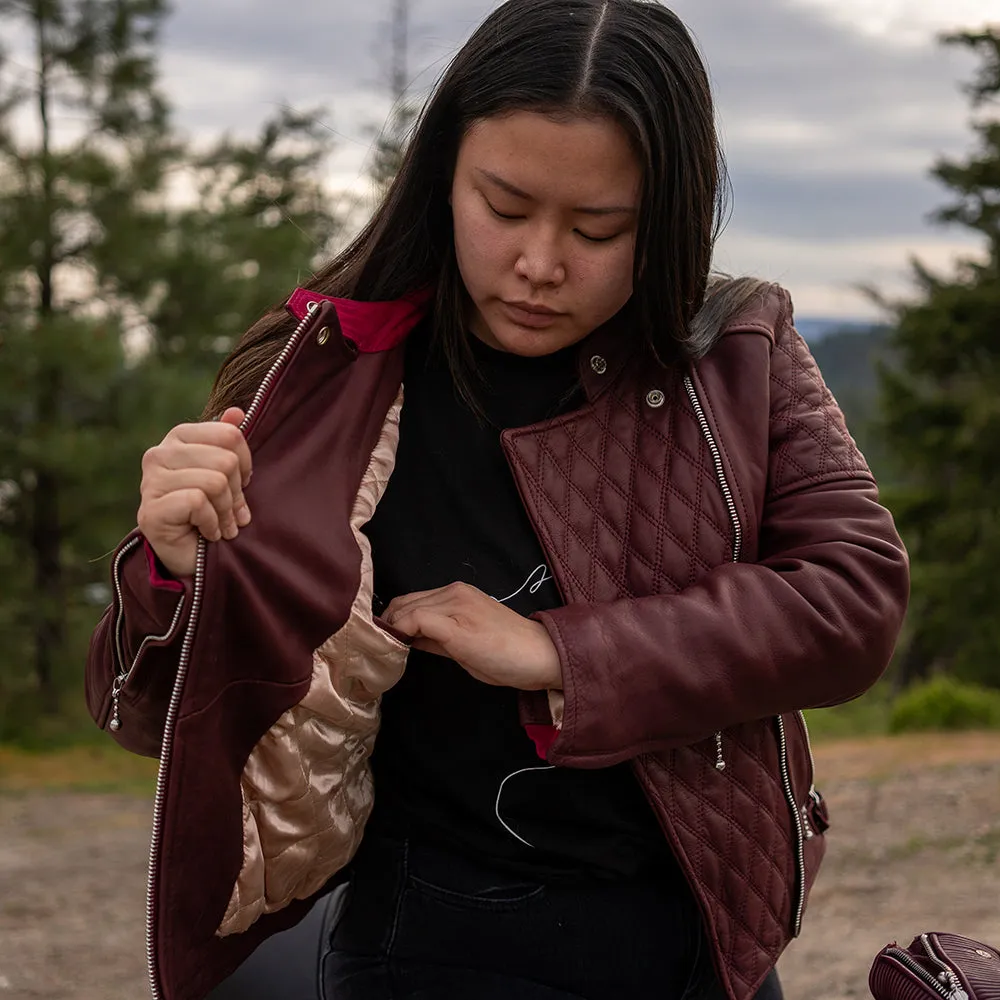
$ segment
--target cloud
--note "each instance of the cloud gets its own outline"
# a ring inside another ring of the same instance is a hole
[[[676,0],[673,7],[691,28],[710,64],[735,192],[734,216],[720,255],[738,258],[742,270],[796,272],[810,290],[805,304],[838,301],[846,312],[867,309],[861,298],[817,292],[826,285],[819,266],[863,280],[875,270],[902,281],[909,246],[922,247],[936,261],[971,243],[959,233],[940,231],[926,222],[930,212],[948,197],[926,174],[940,155],[959,155],[971,144],[967,106],[958,86],[974,69],[968,54],[936,44],[931,28],[945,22],[935,0],[894,0],[882,21],[859,16],[867,0],[849,0],[847,8],[828,0]],[[297,107],[328,106],[327,124],[343,136],[334,165],[336,184],[357,185],[374,129],[388,114],[385,67],[390,0],[364,4],[286,0],[278,6],[258,0],[178,0],[166,34],[165,82],[182,124],[198,135],[228,127],[248,132],[282,100]],[[413,0],[411,61],[417,92],[425,92],[492,4],[489,0]],[[923,21],[903,20],[907,2],[932,3]],[[980,0],[962,0],[969,14]],[[802,273],[806,260],[815,261],[815,270]]]

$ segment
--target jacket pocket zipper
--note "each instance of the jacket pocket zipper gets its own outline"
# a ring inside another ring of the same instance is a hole
[[[181,595],[167,632],[160,636],[148,636],[144,637],[130,665],[126,666],[126,660],[122,635],[124,622],[124,604],[120,578],[120,566],[124,557],[140,544],[139,538],[135,538],[124,546],[116,558],[112,573],[118,605],[118,612],[115,628],[116,667],[111,692],[111,708],[109,728],[112,732],[118,732],[121,728],[119,705],[122,691],[130,679],[146,647],[153,642],[168,642],[173,636],[180,622],[186,595]]]
[[[184,686],[203,596],[207,541],[199,537],[192,593],[191,612],[182,644],[177,671],[165,722],[154,802],[146,897],[146,938],[147,968],[151,1000],[162,1000],[155,950],[156,920],[156,876],[162,839],[163,808],[176,719]],[[305,335],[320,308],[320,302],[309,302],[306,313],[263,379],[240,427],[245,435],[279,376]]]

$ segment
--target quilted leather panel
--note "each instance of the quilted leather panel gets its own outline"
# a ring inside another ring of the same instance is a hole
[[[770,375],[772,436],[769,493],[773,499],[800,486],[857,474],[870,475],[865,460],[848,430],[842,412],[827,387],[804,339],[792,327],[784,327],[776,338]]]
[[[680,377],[658,385],[628,376],[610,386],[588,409],[549,423],[504,434],[511,462],[567,603],[597,603],[638,596],[678,593],[733,557],[734,531],[708,442]],[[715,740],[637,760],[637,770],[676,852],[683,858],[717,947],[723,983],[731,997],[750,999],[791,938],[800,888],[795,853],[796,830],[781,779],[774,719],[737,726],[722,734],[726,770],[717,770]],[[771,407],[767,494],[771,500],[809,484],[870,474],[803,340],[787,321],[776,331],[769,375]],[[793,790],[799,808],[806,805],[812,777],[803,731],[786,720]],[[741,446],[731,426],[722,434],[713,426],[729,486],[739,491],[726,449]],[[825,847],[821,834],[806,843],[806,892],[811,887]],[[658,388],[665,394],[662,406],[651,406],[649,393]],[[702,402],[711,414],[712,399]]]
[[[640,388],[618,385],[592,406],[540,427],[505,432],[522,489],[530,492],[529,508],[541,513],[536,522],[546,548],[559,564],[558,577],[567,603],[611,601],[621,597],[678,592],[696,581],[708,569],[732,559],[734,532],[719,486],[709,448],[680,379],[667,388],[661,384]],[[657,388],[668,397],[663,407],[650,407],[646,394]]]
[[[728,962],[725,975],[736,981],[728,985],[739,995],[752,995],[786,945],[792,917],[792,888],[795,884],[794,850],[790,817],[779,774],[777,747],[772,722],[757,722],[727,730],[723,739],[728,768],[720,772],[715,767],[715,742],[705,742],[660,755],[644,757],[641,766],[651,780],[645,783],[654,795],[676,850],[688,863],[709,909],[721,952],[726,956],[743,955],[739,962]]]

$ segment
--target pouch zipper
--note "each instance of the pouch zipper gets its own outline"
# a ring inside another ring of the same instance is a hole
[[[203,595],[207,541],[199,536],[193,585],[191,612],[182,644],[177,671],[165,723],[154,803],[146,897],[146,942],[148,978],[152,1000],[162,1000],[155,954],[156,908],[156,880],[162,836],[163,808],[176,718],[183,690]],[[263,379],[240,427],[245,434],[289,359],[304,336],[319,307],[319,302],[310,302],[307,307],[307,314],[301,321]]]
[[[926,934],[920,934],[920,940],[930,959],[942,969],[940,977],[935,977],[920,965],[910,952],[896,946],[891,946],[885,949],[885,954],[895,959],[925,984],[945,1000],[968,1000],[968,995],[962,986],[961,981],[953,969],[936,954]]]
[[[743,531],[735,501],[727,479],[721,453],[694,384],[691,374],[684,376],[685,388],[704,437],[712,455],[718,483],[733,527],[733,550],[731,562],[736,563],[740,562],[742,551]],[[715,733],[716,753],[715,768],[720,772],[725,770],[726,766],[723,743],[723,735],[721,731]]]

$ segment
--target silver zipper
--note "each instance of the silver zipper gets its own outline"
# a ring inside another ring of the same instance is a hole
[[[797,714],[801,723],[810,765],[810,784],[808,795],[810,802],[820,805],[822,800],[815,786],[815,775],[816,771],[815,762],[808,725],[803,712],[798,710]],[[809,817],[809,802],[801,807],[805,839],[809,840],[813,838],[816,834],[811,825]]]
[[[115,559],[112,569],[112,577],[118,604],[118,613],[115,628],[115,649],[117,656],[117,667],[115,671],[116,677],[125,672],[125,659],[122,635],[122,631],[124,620],[124,606],[120,580],[120,565],[125,556],[140,543],[140,537],[135,537],[121,548]]]
[[[685,387],[703,435],[710,449],[712,455],[719,486],[733,526],[733,547],[732,562],[737,563],[741,560],[743,533],[738,511],[726,475],[721,453],[690,375],[685,375],[684,380]],[[720,772],[726,769],[723,744],[723,735],[720,731],[715,734],[716,750],[715,768]]]
[[[734,529],[734,538],[732,562],[737,563],[741,560],[743,534],[738,512],[733,495],[727,480],[720,450],[715,439],[694,385],[692,377],[688,374],[683,380],[693,408],[712,455],[718,480]]]
[[[160,636],[146,636],[142,641],[130,665],[126,668],[122,630],[124,619],[124,605],[119,574],[121,560],[139,544],[139,538],[135,538],[121,549],[115,561],[112,574],[119,608],[116,624],[115,641],[119,669],[116,669],[111,691],[111,716],[108,728],[113,732],[118,732],[121,728],[119,705],[121,693],[131,677],[147,645],[152,642],[166,642],[172,637],[180,621],[186,597],[181,595],[167,632]]]
[[[940,978],[934,976],[920,965],[914,957],[906,950],[895,946],[886,949],[885,954],[895,959],[927,986],[932,989],[945,1000],[968,1000],[968,996],[954,971],[934,955],[925,939],[927,935],[921,935],[921,940],[931,959],[943,968]]]
[[[952,1000],[967,1000],[967,995],[964,990],[959,977],[952,966],[946,962],[937,952],[927,933],[922,933],[919,938],[929,958],[942,970],[937,979],[943,984],[947,983],[951,990]]]
[[[806,877],[804,847],[805,835],[802,818],[792,784],[788,758],[787,736],[783,716],[775,716],[778,732],[779,754],[779,764],[784,791],[795,826],[795,859],[797,874],[797,890],[793,913],[793,938],[800,935],[805,903],[805,883]]]
[[[207,543],[204,537],[199,537],[193,583],[191,612],[180,652],[177,672],[167,713],[161,749],[153,813],[146,895],[146,942],[148,978],[152,1000],[162,1000],[155,957],[156,877],[161,844],[163,807],[176,718],[182,695],[200,610],[203,592]],[[318,302],[310,302],[307,307],[307,315],[303,318],[262,381],[240,427],[244,434],[257,414],[267,394],[303,336],[319,306]]]
[[[810,779],[809,798],[818,805],[822,804],[822,798],[816,788],[815,782],[816,768],[810,733],[807,721],[803,711],[798,711],[797,713],[801,721],[807,749],[810,765]]]
[[[294,350],[319,307],[319,303],[311,300],[307,305],[307,312],[289,339],[262,381],[240,425],[240,431],[245,432],[256,417],[257,413],[265,398],[273,386],[275,380]]]

